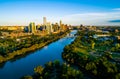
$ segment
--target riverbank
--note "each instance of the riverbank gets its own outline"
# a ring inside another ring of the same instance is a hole
[[[44,42],[38,43],[40,44],[35,44],[27,48],[23,48],[19,50],[17,50],[11,53],[7,54],[7,56],[3,57],[4,56],[0,56],[0,63],[2,63],[14,58],[18,56],[24,55],[25,54],[30,53],[43,47],[51,43],[52,42],[53,42],[63,37],[68,33],[71,32],[69,30],[62,33],[59,33],[53,36],[52,35],[52,39],[51,36],[48,38],[49,39]]]
[[[61,56],[63,51],[63,48],[67,45],[74,41],[75,37],[71,37],[67,35],[76,34],[77,30],[72,30],[72,31],[63,37],[45,46],[40,49],[36,50],[33,52],[24,54],[24,55],[17,56],[10,60],[4,63],[0,64],[0,79],[19,79],[23,76],[28,75],[33,75],[34,73],[34,68],[35,68],[40,65],[44,67],[46,65],[43,65],[50,61],[54,62],[55,60],[59,60],[60,63],[64,63],[64,61]],[[50,38],[54,39],[53,37]]]
[[[66,46],[65,46],[64,50],[62,54],[62,56],[64,60],[72,65],[75,65],[76,66],[83,72],[91,78],[94,79],[119,79],[120,77],[120,67],[119,69],[120,65],[115,62],[113,63],[112,55],[111,55],[107,49],[105,49],[105,47],[109,47],[110,50],[112,48],[110,48],[112,44],[115,44],[110,42],[112,41],[99,41],[99,39],[96,39],[92,37],[89,35],[88,36],[88,38],[85,37],[85,35],[89,34],[91,34],[91,32],[87,32],[86,34],[86,31],[80,32],[82,31],[78,31],[78,37],[76,37],[76,39],[70,44]],[[101,55],[98,54],[100,53]]]
[[[70,66],[70,65],[65,63],[59,64],[61,63],[57,60],[53,61],[55,62],[51,62],[51,61],[47,63],[44,65],[46,67],[40,66],[36,66],[38,67],[34,68],[34,74],[32,75],[28,75],[21,78],[22,79],[84,79],[83,76],[82,72],[78,70],[71,67]]]

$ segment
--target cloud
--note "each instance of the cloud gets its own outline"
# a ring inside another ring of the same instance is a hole
[[[115,10],[120,11],[120,8],[116,8],[112,9]]]
[[[120,24],[111,22],[108,22],[114,19],[120,19],[120,12],[103,12],[105,13],[101,12],[97,13],[93,12],[94,13],[87,13],[73,14],[65,16],[62,18],[63,22],[68,23],[66,24],[78,25],[82,24],[87,25],[120,25]]]

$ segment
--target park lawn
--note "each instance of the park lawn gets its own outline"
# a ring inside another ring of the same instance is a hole
[[[74,50],[75,52],[80,53],[85,55],[89,55],[88,51],[86,50],[88,49],[82,48],[77,48],[77,46]]]

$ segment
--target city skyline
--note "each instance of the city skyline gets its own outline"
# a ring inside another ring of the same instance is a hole
[[[60,21],[61,19],[64,24],[79,25],[81,24],[86,25],[112,25],[112,26],[116,25],[120,25],[120,11],[119,0],[110,0],[112,1],[106,0],[97,0],[93,2],[93,0],[83,0],[85,1],[77,0],[0,0],[0,5],[1,9],[0,16],[2,19],[0,19],[0,26],[3,25],[28,25],[30,21],[31,22],[35,22],[37,24],[42,24],[43,22],[43,17],[47,17],[47,20],[51,22],[51,23],[55,23]]]

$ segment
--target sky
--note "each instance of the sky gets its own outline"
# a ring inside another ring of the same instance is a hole
[[[81,25],[79,24],[88,25],[101,25],[99,26],[106,25],[111,25],[109,26],[119,25],[120,27],[120,0],[0,0],[0,26],[5,25],[29,25],[30,22],[35,22],[36,26],[38,24],[42,24],[43,22],[43,17],[45,17],[47,18],[47,22],[55,23],[60,21],[61,19],[63,23],[73,25]]]

